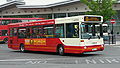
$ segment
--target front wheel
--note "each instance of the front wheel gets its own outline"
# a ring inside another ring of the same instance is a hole
[[[61,45],[58,49],[59,56],[60,55],[62,55],[63,57],[64,53],[64,47],[62,46]]]
[[[20,45],[20,50],[21,52],[25,52],[25,48],[23,44]]]

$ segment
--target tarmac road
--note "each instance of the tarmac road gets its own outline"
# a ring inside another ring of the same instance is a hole
[[[120,46],[107,45],[106,44],[105,49],[104,51],[96,52],[86,53],[81,55],[71,54],[67,54],[64,56],[60,56],[55,53],[43,52],[30,52],[30,51],[26,53],[22,53],[18,51],[14,50],[8,49],[6,44],[0,44],[0,68],[28,68],[26,67],[33,68],[91,68],[95,67],[100,68],[111,68],[115,67],[116,68],[120,66]]]

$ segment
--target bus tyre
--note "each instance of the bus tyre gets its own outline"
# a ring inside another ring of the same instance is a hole
[[[25,52],[25,48],[23,44],[20,45],[20,50],[21,52]]]
[[[59,46],[58,49],[58,51],[59,55],[63,56],[64,54],[64,47],[63,46]]]
[[[8,38],[5,38],[3,42],[7,44],[8,42]]]

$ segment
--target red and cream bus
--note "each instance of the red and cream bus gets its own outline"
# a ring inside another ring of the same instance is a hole
[[[104,50],[104,47],[103,38],[96,34],[100,32],[96,32],[95,29],[96,25],[101,24],[103,22],[103,18],[102,16],[92,15],[83,15],[81,16],[77,16],[71,17],[61,18],[46,20],[37,21],[33,22],[19,23],[9,24],[9,36],[8,47],[15,50],[19,50],[23,52],[27,51],[25,50],[34,51],[41,51],[52,52],[56,52],[60,54],[60,55],[64,55],[64,53],[74,53],[79,54],[87,52],[102,51]],[[91,33],[92,31],[92,35]]]
[[[2,42],[7,43],[8,41],[8,25],[6,24],[13,23],[23,22],[27,22],[34,21],[43,20],[45,18],[0,18],[0,42]]]

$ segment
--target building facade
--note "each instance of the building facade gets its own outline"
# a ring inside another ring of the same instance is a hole
[[[6,0],[8,1],[7,3],[0,6],[0,16],[4,18],[7,17],[12,17],[23,18],[27,17],[26,18],[30,17],[29,18],[35,17],[39,18],[40,17],[47,19],[52,19],[65,17],[76,16],[80,15],[84,15],[86,11],[90,11],[90,10],[86,5],[82,3],[78,0],[70,0],[62,2],[52,4],[44,5],[25,5],[25,1],[24,3],[23,0]],[[117,21],[118,22],[114,24],[114,28],[115,26],[114,31],[116,33],[120,33],[120,20],[119,22],[120,16],[120,3],[117,3],[113,5],[113,9],[116,10],[117,10],[118,14],[115,17]],[[108,21],[107,23],[111,26],[110,22]]]

